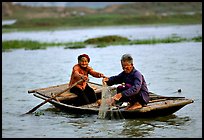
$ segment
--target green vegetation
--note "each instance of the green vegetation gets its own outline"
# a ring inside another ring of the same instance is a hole
[[[63,43],[47,43],[34,41],[28,40],[24,41],[23,39],[23,41],[17,40],[14,40],[10,41],[3,41],[2,44],[2,51],[8,51],[10,49],[18,49],[23,48],[27,50],[45,49],[47,48],[45,47],[60,46],[65,46],[65,48],[83,48],[85,47],[83,43],[79,42],[74,42],[76,43],[71,42]]]
[[[105,36],[96,38],[92,38],[84,41],[84,43],[90,44],[94,44],[107,43],[123,42],[127,42],[130,41],[130,40],[124,37],[111,35],[109,36]]]
[[[3,45],[2,48],[3,50],[8,49],[17,49],[22,48],[29,49],[27,48],[32,49],[34,50],[35,49],[45,49],[45,47],[49,44],[45,43],[41,43],[36,41],[32,41],[28,40],[29,41],[22,41],[14,40],[12,41],[3,41],[2,44]]]
[[[2,2],[2,20],[11,19],[16,19],[17,21],[15,24],[2,26],[2,31],[5,32],[17,31],[34,30],[49,30],[59,28],[83,27],[102,26],[132,25],[159,24],[202,24],[202,2],[138,2],[116,6],[116,5],[111,6],[101,9],[92,9],[81,7],[72,8],[68,7],[31,7],[15,5],[11,3],[7,2]]]
[[[186,41],[192,41],[201,42],[202,40],[202,36],[195,37],[191,39],[182,38],[175,35],[173,35],[170,37],[165,38],[161,39],[151,38],[153,39],[134,40],[129,40],[128,38],[117,36],[111,35],[113,36],[103,36],[105,37],[94,38],[88,39],[83,42],[78,42],[54,43],[45,43],[34,41],[19,41],[15,40],[11,41],[3,41],[2,44],[2,51],[7,51],[11,49],[16,49],[23,48],[27,50],[44,49],[46,49],[46,47],[59,46],[64,46],[64,49],[77,49],[84,48],[88,45],[91,45],[98,48],[104,47],[112,45],[128,45],[143,44],[147,44],[166,43],[172,43]]]
[[[173,37],[169,37],[162,39],[158,39],[154,38],[150,39],[138,40],[134,40],[129,43],[131,44],[150,44],[165,43],[174,43],[178,42],[187,41],[187,39],[186,38],[182,38],[177,36],[171,36]]]
[[[109,45],[117,45],[121,44],[122,45],[129,44],[130,40],[127,38],[119,36],[111,35],[107,36],[105,36],[101,37],[88,39],[84,41],[84,43],[89,44],[94,44],[96,48],[101,48],[105,47]]]
[[[11,25],[6,25],[2,26],[2,33],[7,32],[17,31],[50,30],[55,30],[59,28],[85,27],[102,26],[134,25],[157,24],[202,24],[202,2],[137,2],[129,4],[119,5],[115,5],[111,6],[101,9],[91,9],[83,7],[69,8],[71,7],[30,7],[24,6],[14,5],[10,2],[2,2],[2,20],[16,19],[16,23]],[[189,41],[202,42],[202,36],[195,37],[191,39],[182,38],[175,35],[166,38],[160,39],[156,38],[137,40],[130,40],[127,38],[112,35],[96,38],[91,38],[82,42],[71,42],[59,43],[53,42],[47,43],[28,40],[24,41],[19,41],[15,40],[11,41],[2,41],[2,51],[9,51],[12,49],[17,49],[22,48],[27,50],[44,49],[48,47],[57,46],[62,46],[66,49],[76,49],[85,48],[89,46],[100,48],[112,45],[126,45],[145,44],[168,43],[180,42],[185,41]]]
[[[202,36],[200,36],[192,38],[192,40],[198,42],[202,42]]]
[[[24,30],[45,30],[59,28],[81,27],[104,26],[109,26],[113,25],[117,26],[122,25],[133,25],[154,24],[202,24],[202,14],[188,15],[181,15],[161,16],[153,15],[149,16],[125,15],[118,15],[112,14],[114,15],[89,15],[81,17],[57,18],[59,19],[47,18],[27,19],[19,19],[15,24],[7,26],[2,26],[2,28],[3,32],[7,32],[15,30],[21,31]]]
[[[82,42],[77,42],[73,43],[65,43],[65,45],[64,49],[75,49],[86,48],[86,45]]]

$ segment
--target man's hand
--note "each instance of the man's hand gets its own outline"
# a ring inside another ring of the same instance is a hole
[[[115,99],[114,101],[113,97],[112,97],[108,99],[106,99],[106,104],[111,106],[115,104]]]
[[[102,82],[105,86],[106,84],[106,82],[110,79],[108,77],[104,77],[102,80]]]
[[[116,100],[117,101],[123,96],[121,95],[123,94],[119,93],[110,98],[106,100],[106,103],[109,105],[114,105]]]

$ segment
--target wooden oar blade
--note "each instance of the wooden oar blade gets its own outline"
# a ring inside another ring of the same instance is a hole
[[[24,114],[30,114],[34,112],[36,110],[41,106],[55,98],[63,93],[67,91],[78,84],[79,83],[83,81],[83,79],[80,79],[80,80],[74,83],[73,85],[66,89],[58,93],[54,96],[45,100],[45,101],[34,107],[34,108]]]
[[[46,100],[35,107],[26,113],[24,114],[29,114],[35,111],[41,106],[53,99],[54,98],[50,98]]]

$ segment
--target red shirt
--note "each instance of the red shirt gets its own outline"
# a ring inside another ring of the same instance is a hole
[[[69,83],[69,87],[70,86],[81,79],[83,75],[84,76],[87,76],[88,78],[88,74],[92,75],[94,77],[99,78],[101,77],[101,73],[95,71],[90,67],[89,66],[86,68],[79,67],[81,66],[78,64],[76,64],[73,68],[70,81]],[[85,81],[81,81],[83,82],[78,83],[76,86],[81,89],[84,90],[87,84],[87,82]]]

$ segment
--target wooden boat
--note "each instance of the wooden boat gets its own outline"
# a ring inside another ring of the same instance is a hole
[[[109,108],[106,113],[106,117],[104,118],[138,118],[143,117],[141,118],[164,116],[169,115],[174,113],[183,107],[188,104],[193,103],[193,99],[187,99],[184,97],[168,97],[155,94],[156,93],[149,92],[150,98],[150,100],[147,106],[134,110],[127,110],[126,107],[117,107]],[[70,113],[83,114],[98,114],[99,112],[99,108],[100,108],[97,103],[87,104],[88,105],[77,106],[73,105],[77,97],[78,96],[68,91],[62,94],[66,94],[66,97],[62,97],[61,101],[60,102],[53,99],[53,100],[49,101],[49,103],[62,110]],[[45,100],[62,91],[67,88],[67,84],[64,84],[60,85],[52,86],[45,88],[41,88],[27,91],[29,92],[27,93],[33,93],[34,96],[41,99]],[[101,97],[102,89],[102,85],[96,83],[90,82],[89,81],[89,85],[94,89],[98,99],[102,98]],[[114,90],[116,88],[111,86],[110,90]]]

